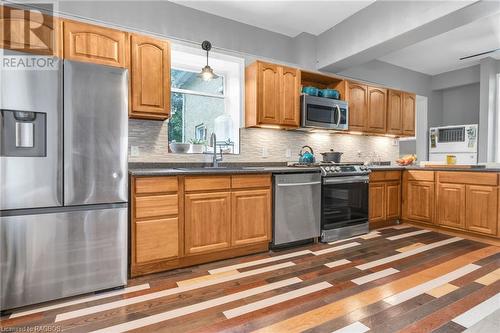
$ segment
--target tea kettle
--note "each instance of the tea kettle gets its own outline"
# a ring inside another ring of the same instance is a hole
[[[310,164],[315,163],[315,159],[313,149],[309,146],[306,145],[302,147],[299,153],[299,163]],[[308,151],[304,151],[304,148],[308,148],[310,150]]]

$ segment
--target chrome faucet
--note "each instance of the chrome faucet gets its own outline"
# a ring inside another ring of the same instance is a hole
[[[214,132],[211,134],[210,141],[210,146],[213,147],[213,152],[212,167],[215,168],[219,167],[219,162],[221,162],[223,160],[222,149],[220,151],[220,157],[217,157],[217,144],[216,135]]]

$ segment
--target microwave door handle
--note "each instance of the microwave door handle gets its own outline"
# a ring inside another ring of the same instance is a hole
[[[338,114],[336,126],[338,127],[340,123],[341,119],[341,114],[340,107],[337,105],[335,105],[336,111],[337,109],[337,114]]]

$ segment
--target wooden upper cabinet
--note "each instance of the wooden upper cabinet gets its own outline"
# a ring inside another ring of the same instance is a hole
[[[283,125],[288,125],[294,127],[299,127],[300,123],[300,95],[298,92],[300,88],[300,72],[297,68],[281,67],[281,80],[280,88],[281,86],[280,96],[281,100],[280,105],[280,115],[281,119],[280,123]]]
[[[258,92],[257,97],[261,112],[258,113],[258,117],[259,123],[266,124],[273,124],[280,125],[280,100],[279,96],[280,90],[280,75],[278,66],[273,64],[259,63],[259,69]]]
[[[416,99],[416,94],[407,93],[403,93],[402,116],[402,135],[413,136],[415,135],[415,121]]]
[[[497,235],[498,201],[498,187],[492,186],[466,185],[466,199],[467,197],[465,226],[467,230],[473,231],[486,234],[493,235]]]
[[[127,50],[127,33],[125,32],[84,23],[65,20],[63,22],[63,55],[65,59],[71,60],[88,62],[118,67],[127,67],[127,62],[126,58]]]
[[[10,49],[15,51],[32,53],[41,55],[60,56],[60,31],[59,26],[60,22],[58,18],[43,14],[37,10],[25,10],[4,6],[0,6],[0,48],[6,49]]]
[[[232,192],[232,233],[231,242],[232,246],[245,245],[267,241],[271,239],[272,210],[271,205],[271,189],[264,189],[260,190],[253,190]]]
[[[130,116],[137,118],[144,118],[164,120],[168,118],[170,113],[170,90],[171,86],[170,73],[170,47],[167,41],[133,34],[130,39],[131,71],[131,97]]]
[[[245,84],[245,127],[263,127],[267,125],[289,128],[297,128],[300,124],[300,73],[299,69],[258,61],[246,67]]]
[[[351,131],[363,131],[366,129],[367,123],[368,108],[367,93],[368,87],[365,85],[352,82],[348,82],[347,87],[347,100],[349,104],[349,108],[348,129]]]
[[[228,192],[205,192],[207,193],[185,194],[185,254],[194,254],[211,252],[230,248],[231,236],[231,194]]]
[[[465,185],[459,184],[438,183],[437,186],[437,206],[436,204],[437,223],[445,226],[457,228],[464,228],[466,216],[465,205],[466,200]]]
[[[403,98],[403,94],[401,91],[393,90],[388,90],[387,115],[387,133],[390,134],[398,135],[402,134],[402,116]]]
[[[374,87],[369,86],[367,91],[368,97],[368,119],[366,131],[374,133],[382,133],[382,134],[386,132],[386,124],[387,102],[387,90],[382,88]]]

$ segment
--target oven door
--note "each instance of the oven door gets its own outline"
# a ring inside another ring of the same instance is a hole
[[[302,127],[342,130],[347,130],[348,116],[347,103],[325,98],[304,95],[301,96],[302,120]]]
[[[367,223],[368,219],[368,203],[369,181],[368,176],[348,176],[344,177],[338,177],[324,178],[322,188],[322,217],[321,222],[322,230],[328,230],[349,227]]]

